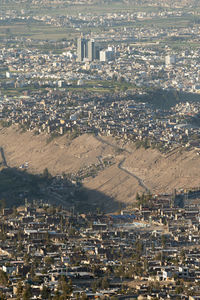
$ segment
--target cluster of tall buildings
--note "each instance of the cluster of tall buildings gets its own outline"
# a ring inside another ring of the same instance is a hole
[[[81,37],[77,39],[77,59],[79,62],[86,61],[91,61],[96,60],[105,61],[112,60],[114,57],[114,52],[112,48],[113,47],[108,47],[108,49],[101,49],[100,45],[96,44],[94,40],[92,39],[88,39]]]
[[[77,41],[77,57],[79,62],[84,61],[92,61],[95,59],[99,59],[99,46],[96,45],[94,40],[92,39],[88,39],[90,40],[80,37]]]

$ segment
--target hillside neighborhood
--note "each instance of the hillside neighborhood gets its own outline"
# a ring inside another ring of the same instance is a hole
[[[14,209],[3,209],[1,215],[1,240],[0,257],[1,275],[0,279],[1,285],[0,289],[7,299],[19,299],[16,297],[23,297],[23,299],[57,299],[61,296],[65,299],[178,299],[197,299],[199,295],[199,282],[200,278],[199,265],[199,209],[193,204],[186,204],[184,209],[177,207],[169,196],[154,198],[150,195],[146,197],[138,195],[139,209],[121,210],[118,214],[106,215],[100,212],[85,214],[80,214],[73,211],[68,212],[60,208],[52,207],[41,203],[29,204],[27,201],[25,206]]]
[[[200,300],[200,179],[199,174],[200,152],[200,6],[199,0],[53,0],[0,0],[0,300],[67,300],[107,299],[114,300],[167,300]]]

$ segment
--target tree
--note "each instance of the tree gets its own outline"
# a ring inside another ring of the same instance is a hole
[[[166,242],[166,236],[164,235],[162,235],[161,240],[162,248],[165,248]]]
[[[17,299],[21,299],[22,292],[23,290],[23,286],[21,281],[19,281],[17,285],[17,289],[16,293]]]
[[[143,246],[141,241],[137,240],[135,244],[135,254],[138,258],[139,259],[140,258],[142,254]]]
[[[43,171],[43,175],[42,173],[43,178],[48,179],[46,180],[52,179],[52,176],[49,171],[48,168],[45,168]]]
[[[184,289],[183,290],[183,286],[180,286],[180,285],[176,287],[175,292],[177,294],[181,294],[182,293]]]
[[[28,253],[25,253],[24,256],[24,262],[27,266],[28,265],[30,261],[30,257]]]
[[[108,289],[109,287],[109,281],[107,277],[104,277],[102,280],[102,281],[101,285],[103,289]]]
[[[180,256],[183,262],[185,259],[186,255],[184,250],[183,248],[180,252]]]
[[[0,270],[0,284],[5,285],[9,284],[8,283],[8,277],[6,273],[7,272],[5,272],[2,270]]]
[[[94,294],[97,290],[98,286],[97,285],[97,281],[93,281],[91,287]]]
[[[59,298],[63,300],[68,298],[71,294],[73,290],[72,282],[70,279],[67,283],[66,280],[65,276],[61,276],[60,280],[59,281],[59,290],[61,290],[62,294]]]
[[[140,200],[140,196],[138,192],[137,192],[136,196],[136,200],[139,201]]]
[[[7,298],[5,294],[3,294],[0,290],[0,300],[6,300]]]
[[[160,290],[161,289],[160,284],[159,280],[158,282],[157,280],[154,284],[154,288],[158,290]]]
[[[42,299],[48,299],[49,296],[51,292],[49,288],[47,286],[43,286],[43,288],[41,294]]]
[[[46,231],[45,236],[45,242],[46,246],[50,244],[50,235],[48,231]]]
[[[5,224],[3,224],[5,223],[1,224],[0,229],[0,239],[3,241],[5,241],[7,236],[6,231]]]
[[[119,78],[119,82],[122,83],[124,83],[125,79],[123,76],[120,76]]]
[[[70,229],[69,227],[68,233],[70,237],[74,237],[76,234],[76,229],[72,227]]]
[[[52,265],[54,263],[54,259],[51,257],[48,256],[44,258],[44,261],[46,265]]]
[[[18,215],[17,209],[14,205],[13,210],[13,214],[12,212],[14,218],[15,217]]]
[[[60,300],[60,295],[59,291],[56,291],[54,295],[53,300]]]
[[[32,293],[31,286],[28,284],[27,283],[23,290],[22,294],[22,298],[23,300],[27,300],[31,299],[32,295]]]
[[[19,252],[20,254],[23,250],[23,246],[21,241],[20,241],[17,247],[18,254]]]
[[[145,150],[149,148],[149,144],[148,139],[145,139],[143,143],[143,148],[144,146]]]
[[[86,294],[84,293],[82,294],[80,299],[83,300],[87,300],[88,298]]]
[[[148,260],[145,258],[143,263],[144,271],[147,272],[148,270]]]

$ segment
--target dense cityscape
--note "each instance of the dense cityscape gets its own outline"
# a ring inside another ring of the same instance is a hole
[[[66,23],[76,31],[84,32],[85,27],[99,28],[101,26],[111,29],[98,33],[85,34],[88,38],[80,37],[80,33],[76,34],[77,39],[54,41],[47,41],[15,37],[8,29],[1,41],[0,57],[1,61],[1,116],[4,126],[8,126],[12,124],[18,125],[27,130],[32,130],[37,134],[45,130],[48,134],[62,134],[75,130],[77,135],[85,132],[117,136],[135,141],[142,140],[149,145],[155,145],[159,148],[169,149],[176,147],[176,143],[186,146],[199,143],[198,115],[199,111],[198,104],[191,101],[198,99],[199,87],[199,50],[197,46],[199,39],[199,25],[197,21],[186,27],[168,28],[154,26],[150,28],[145,27],[131,27],[132,22],[158,19],[160,20],[175,17],[180,18],[185,16],[190,19],[194,11],[172,11],[164,9],[155,13],[137,12],[138,13],[95,15],[92,19],[90,14],[86,15],[58,17],[62,22],[53,17],[48,16],[48,23],[57,27],[65,27]],[[24,12],[8,11],[6,15],[2,13],[1,20],[2,24],[21,18],[27,22],[34,22],[47,22],[45,16],[38,20],[37,15],[33,18]],[[177,102],[177,109],[171,109],[172,102]],[[183,98],[186,104],[181,104],[182,108],[178,107]],[[178,46],[177,42],[184,44],[184,48]],[[199,17],[195,13],[194,20]],[[187,47],[187,43],[194,46]]]
[[[37,203],[30,205],[27,201],[25,206],[12,209],[3,209],[1,215],[1,278],[1,290],[5,298],[30,299],[148,299],[196,299],[195,295],[199,292],[199,210],[195,204],[189,207],[181,208],[175,207],[171,198],[166,196],[155,199],[150,195],[146,196],[138,195],[138,202],[139,208],[132,210],[121,210],[118,214],[106,215],[100,212],[83,214],[65,211],[60,208]]]
[[[139,167],[131,165],[131,155],[141,149],[146,162],[145,151],[154,150],[153,165],[154,170],[162,158],[175,160],[174,153],[179,157],[182,153],[195,154],[194,165],[200,153],[200,46],[200,7],[198,1],[161,1],[157,0],[147,1],[83,1],[7,1],[0,0],[0,134],[6,136],[8,130],[20,134],[30,133],[31,139],[45,139],[45,146],[54,149],[52,143],[63,137],[63,170],[51,174],[46,166],[42,174],[34,166],[34,159],[29,169],[29,161],[25,156],[23,163],[18,164],[13,160],[14,151],[0,139],[0,299],[113,299],[182,299],[187,300],[200,299],[199,227],[200,223],[199,187],[195,178],[193,186],[184,182],[184,189],[173,185],[173,192],[153,193],[143,178],[135,173],[143,174]],[[113,195],[118,193],[116,181],[111,199],[100,190],[92,191],[87,182],[96,178],[102,171],[101,187],[112,180],[106,177],[106,170],[122,174],[118,180],[133,180],[134,184],[127,202],[116,200]],[[64,151],[80,147],[72,143],[82,136],[81,143],[90,143],[95,150],[95,159],[89,160],[91,149],[83,148],[83,154],[75,154],[76,159],[88,160],[66,173],[64,167]],[[18,145],[18,140],[12,137],[12,143]],[[180,161],[177,172],[181,178]],[[95,139],[89,141],[88,136]],[[57,159],[55,151],[55,165]]]

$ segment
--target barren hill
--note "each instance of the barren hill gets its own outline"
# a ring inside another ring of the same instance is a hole
[[[65,173],[69,173],[73,174],[84,173],[83,185],[90,190],[89,195],[94,204],[103,199],[98,199],[94,191],[100,191],[99,195],[104,194],[117,201],[128,203],[134,201],[136,192],[140,192],[149,190],[154,193],[159,193],[172,192],[174,188],[187,188],[200,186],[200,178],[199,174],[200,164],[200,157],[195,150],[189,151],[178,149],[165,155],[155,150],[150,149],[146,150],[142,148],[136,149],[133,143],[125,146],[121,143],[110,137],[96,137],[92,135],[83,135],[71,141],[65,136],[59,137],[47,144],[47,136],[43,134],[36,136],[29,132],[22,133],[15,127],[9,128],[0,128],[0,147],[3,147],[7,162],[10,167],[19,167],[27,161],[29,172],[35,174],[42,173],[46,166],[53,175]],[[91,167],[95,173],[90,177]],[[109,164],[104,162],[109,160]]]

